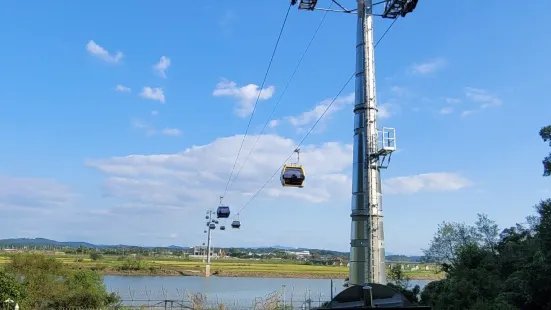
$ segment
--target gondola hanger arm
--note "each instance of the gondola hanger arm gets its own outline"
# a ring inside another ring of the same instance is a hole
[[[297,164],[300,163],[300,148],[296,148],[294,151],[296,154],[297,152]]]

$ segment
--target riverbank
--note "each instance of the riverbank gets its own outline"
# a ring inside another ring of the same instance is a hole
[[[215,270],[212,275],[219,277],[242,277],[265,278],[287,278],[310,279],[344,279],[348,277],[348,271],[340,273],[311,273],[303,272],[299,273],[293,272],[265,272],[243,271],[235,271],[227,272]],[[103,275],[116,276],[204,276],[204,272],[189,270],[168,270],[164,269],[155,271],[143,270],[128,271],[110,270],[104,270],[100,271]],[[426,272],[406,272],[405,274],[412,280],[441,280],[445,275]]]
[[[141,259],[123,259],[107,256],[95,261],[88,258],[73,256],[56,256],[56,258],[75,269],[89,269],[97,271],[105,275],[128,276],[204,276],[205,264],[201,261],[178,259],[145,258]],[[234,259],[236,260],[216,260],[211,263],[211,274],[220,277],[244,277],[267,278],[291,278],[314,279],[345,279],[348,275],[348,267],[344,266],[311,265],[295,263],[291,261]],[[404,270],[405,275],[414,280],[438,280],[443,278],[444,274],[426,270]],[[9,262],[9,258],[0,256],[0,264]]]

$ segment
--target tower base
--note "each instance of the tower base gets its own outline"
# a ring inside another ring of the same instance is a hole
[[[210,264],[206,264],[205,267],[205,277],[210,277],[211,273],[211,266]]]
[[[359,285],[351,286],[341,292],[337,295],[329,302],[318,309],[369,309],[374,308],[397,309],[433,309],[428,306],[412,306],[410,302],[403,296],[403,294],[385,285],[373,283],[365,284],[371,288],[370,300],[366,301],[366,293],[365,286]]]

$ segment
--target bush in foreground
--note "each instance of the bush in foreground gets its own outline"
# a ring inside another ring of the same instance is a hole
[[[12,261],[6,265],[0,274],[0,296],[14,300],[24,309],[96,308],[101,308],[107,306],[113,306],[119,304],[119,297],[113,293],[108,293],[104,285],[102,276],[97,272],[90,270],[72,270],[69,266],[65,265],[54,258],[38,254],[21,254],[12,256]]]

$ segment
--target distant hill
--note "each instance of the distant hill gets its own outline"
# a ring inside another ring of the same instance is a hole
[[[57,246],[61,247],[65,246],[70,247],[81,247],[79,246],[94,248],[98,246],[85,242],[60,242],[48,239],[42,238],[14,238],[12,239],[4,239],[0,240],[0,245],[3,246]]]
[[[12,238],[10,239],[0,239],[0,247],[22,247],[26,246],[31,247],[45,247],[49,246],[56,247],[68,247],[75,248],[82,247],[103,249],[112,248],[126,248],[137,247],[150,249],[155,248],[165,248],[179,250],[189,249],[189,247],[173,245],[166,247],[136,246],[118,244],[120,245],[98,245],[85,242],[69,241],[71,242],[61,242],[44,238]],[[344,252],[320,249],[314,249],[290,247],[278,245],[273,246],[259,247],[235,247],[243,250],[247,249],[264,252],[270,252],[275,250],[292,251],[314,251],[324,255],[349,256],[349,252]],[[415,262],[420,261],[421,256],[408,256],[391,253],[387,253],[386,259],[390,261],[408,261]]]
[[[290,247],[284,246],[276,245],[268,248],[273,248],[281,250],[286,250],[290,251],[291,250],[298,251],[305,250],[303,249],[294,247]]]
[[[118,244],[120,245],[99,245],[93,244],[86,242],[73,241],[65,242],[61,242],[49,239],[43,238],[12,238],[10,239],[0,239],[0,246],[13,246],[17,247],[24,246],[41,246],[68,247],[77,248],[81,246],[89,248],[103,248],[126,247],[138,247],[136,246]],[[142,247],[145,248],[154,248],[152,247]]]

